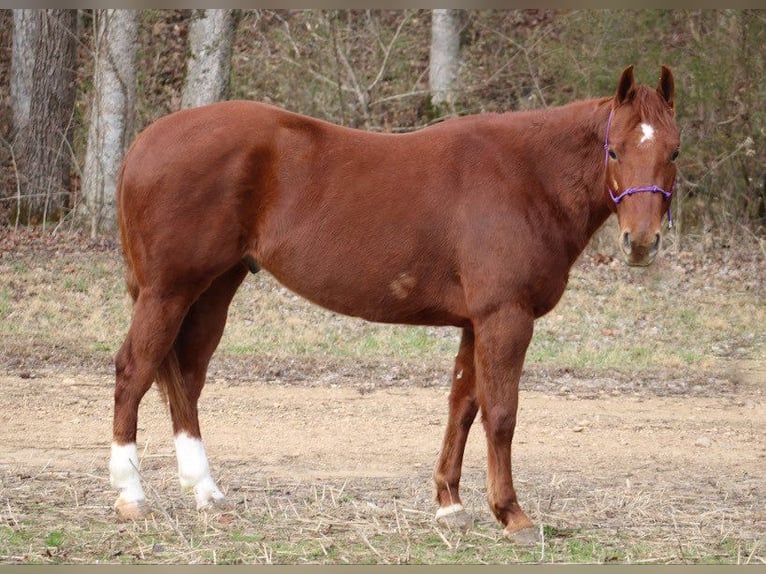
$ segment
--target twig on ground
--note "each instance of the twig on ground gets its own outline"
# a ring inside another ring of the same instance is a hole
[[[152,506],[158,508],[168,524],[171,528],[179,537],[187,548],[191,549],[192,547],[190,543],[185,536],[179,527],[176,520],[175,522],[161,502],[162,498],[157,492],[155,488],[148,482],[144,480],[137,468],[135,469],[139,474],[141,481],[151,494],[152,498]]]
[[[370,542],[367,537],[364,533],[360,528],[354,528],[356,533],[362,540],[368,548],[373,551],[374,554],[380,558],[382,558],[380,553]]]
[[[439,528],[435,527],[433,527],[433,529],[439,536],[445,544],[446,545],[448,549],[453,550],[453,546],[452,545],[449,541],[444,535]]]

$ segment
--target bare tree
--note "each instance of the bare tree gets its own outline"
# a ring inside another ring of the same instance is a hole
[[[28,9],[13,10],[13,29],[11,75],[10,89],[12,105],[13,123],[13,130],[17,133],[28,126],[32,96],[32,74],[34,67],[35,51],[40,31],[40,20],[37,14],[38,10]]]
[[[122,158],[133,131],[136,84],[136,61],[139,20],[137,10],[115,9],[101,9],[94,12],[94,53],[95,57],[94,86],[91,104],[88,140],[83,176],[82,196],[91,224],[91,233],[114,228],[116,185]]]
[[[233,43],[238,17],[237,11],[228,9],[200,9],[194,11],[189,31],[190,54],[187,60],[187,70],[181,105],[185,108],[207,104],[226,99],[229,92]]]
[[[459,66],[460,35],[462,11],[457,9],[433,9],[432,14],[429,81],[431,92],[431,101],[435,106],[448,105],[453,105],[455,96],[454,92]]]
[[[420,59],[412,57],[412,47],[404,39],[409,28],[417,27],[417,10],[392,10],[387,14],[371,10],[316,10],[295,14],[281,14],[276,11],[269,15],[275,22],[279,22],[287,48],[278,50],[277,57],[294,70],[299,70],[300,84],[296,85],[292,70],[274,74],[276,81],[269,80],[268,96],[289,105],[302,94],[310,94],[311,104],[302,111],[355,127],[386,129],[385,122],[376,123],[375,113],[391,101],[427,94],[420,86]],[[398,73],[391,71],[404,63],[411,67],[412,75],[403,75],[407,79],[395,87],[391,81]],[[412,87],[408,90],[396,91],[404,84]]]
[[[60,217],[62,211],[68,204],[70,185],[71,155],[69,142],[74,112],[76,52],[76,10],[47,9],[33,10],[14,10],[14,30],[11,85],[13,92],[14,144],[20,188],[18,212],[24,222],[37,223]]]

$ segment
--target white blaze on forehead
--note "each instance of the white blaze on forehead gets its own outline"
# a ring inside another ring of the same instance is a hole
[[[642,136],[639,143],[643,143],[651,141],[654,139],[654,128],[650,125],[645,123],[641,123],[640,128],[642,132]]]

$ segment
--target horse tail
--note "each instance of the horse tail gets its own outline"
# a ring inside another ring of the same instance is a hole
[[[172,412],[177,414],[184,420],[190,420],[192,413],[191,405],[187,396],[178,358],[175,348],[171,347],[169,352],[162,361],[157,370],[155,381],[161,396]],[[117,218],[125,267],[125,279],[127,290],[134,305],[138,298],[140,289],[133,262],[133,255],[131,251],[127,230],[127,222],[123,217],[121,206],[121,200],[124,191],[123,178],[126,162],[123,162],[118,175],[116,190]]]
[[[173,420],[179,420],[188,421],[193,419],[192,408],[186,392],[177,354],[172,348],[160,365],[157,372],[155,381],[163,399],[168,406],[173,416]]]
[[[122,200],[124,196],[123,185],[124,187],[124,172],[128,161],[123,161],[117,177],[115,198],[116,206],[116,219],[120,237],[120,241],[125,269],[125,279],[128,292],[134,305],[138,297],[139,289],[134,269],[127,232],[127,223],[124,217],[122,206]]]

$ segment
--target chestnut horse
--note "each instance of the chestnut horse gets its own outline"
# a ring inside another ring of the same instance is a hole
[[[265,269],[287,288],[330,310],[378,322],[460,327],[462,337],[454,368],[446,430],[434,473],[437,520],[443,526],[468,528],[471,522],[461,503],[459,485],[466,437],[479,410],[487,441],[487,486],[489,506],[509,538],[521,542],[535,541],[537,531],[520,506],[512,483],[511,446],[516,420],[520,374],[535,320],[554,308],[566,286],[569,270],[595,231],[616,211],[621,231],[619,243],[630,265],[650,265],[659,249],[663,216],[669,211],[679,137],[674,118],[674,81],[670,70],[663,65],[657,89],[635,84],[632,65],[619,78],[615,95],[543,110],[459,117],[404,135],[373,133],[342,127],[259,103],[232,101],[176,112],[157,121],[141,133],[125,157],[118,192],[119,221],[128,288],[134,302],[130,330],[115,359],[116,375],[110,481],[119,492],[115,511],[124,518],[141,517],[148,511],[139,473],[136,443],[139,402],[155,380],[169,402],[181,485],[194,490],[198,509],[224,504],[224,496],[212,479],[200,431],[197,408],[209,361],[222,336],[230,302],[247,273]]]

